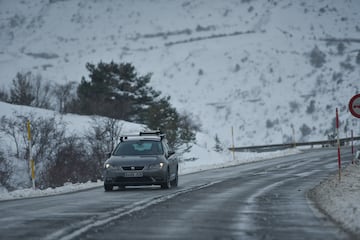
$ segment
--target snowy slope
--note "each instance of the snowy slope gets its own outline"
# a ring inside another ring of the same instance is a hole
[[[359,81],[360,66],[355,62],[356,50],[360,49],[359,0],[338,1],[334,0],[310,1],[280,0],[276,1],[244,0],[207,1],[203,0],[188,1],[144,0],[103,1],[91,0],[14,0],[0,0],[0,84],[7,88],[18,71],[33,71],[54,82],[78,81],[86,75],[85,62],[112,61],[133,63],[141,74],[154,73],[151,84],[157,89],[172,97],[172,102],[179,110],[188,112],[201,124],[203,132],[213,139],[217,133],[227,147],[231,142],[231,126],[235,130],[236,145],[242,145],[289,142],[295,137],[297,141],[326,139],[329,131],[333,131],[335,108],[339,107],[342,124],[341,136],[349,135],[349,129],[356,128],[355,134],[360,135],[360,128],[348,112],[346,106],[351,96],[359,91]],[[310,53],[316,47],[325,54],[325,64],[318,69],[310,64]],[[324,41],[329,38],[340,39],[350,39],[350,41]],[[344,49],[338,48],[341,42]]]

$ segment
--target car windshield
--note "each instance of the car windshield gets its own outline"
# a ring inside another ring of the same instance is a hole
[[[121,142],[116,149],[114,153],[115,156],[126,156],[145,155],[158,155],[163,153],[163,151],[162,146],[160,141],[141,140],[139,141],[129,141]]]

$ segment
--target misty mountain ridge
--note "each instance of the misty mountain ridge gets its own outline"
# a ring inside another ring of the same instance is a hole
[[[231,146],[231,128],[234,127],[235,145],[246,145],[291,142],[295,136],[296,141],[310,141],[326,139],[334,130],[335,109],[339,107],[341,123],[341,137],[348,136],[353,128],[356,135],[360,135],[359,125],[347,110],[348,100],[359,91],[360,59],[360,2],[355,0],[340,1],[330,0],[312,2],[287,0],[196,1],[130,0],[119,1],[77,0],[30,0],[14,1],[0,0],[0,84],[5,87],[9,87],[17,72],[30,71],[52,82],[63,83],[70,81],[80,82],[82,76],[88,77],[85,66],[86,62],[97,63],[101,61],[131,62],[141,74],[153,73],[150,84],[164,94],[171,96],[171,102],[179,111],[188,113],[201,127],[202,131],[213,139],[217,134],[224,145]]]

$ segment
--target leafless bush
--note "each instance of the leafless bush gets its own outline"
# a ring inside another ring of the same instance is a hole
[[[326,54],[321,51],[316,45],[310,53],[310,62],[312,66],[316,68],[320,68],[325,64],[326,60]]]
[[[27,127],[27,121],[30,121],[32,145],[32,157],[36,164],[36,176],[40,176],[37,180],[41,185],[45,184],[45,180],[41,178],[42,174],[47,168],[56,156],[56,150],[63,146],[65,139],[65,126],[61,119],[59,120],[55,117],[46,118],[40,117],[36,117],[32,114],[24,115],[20,115],[15,112],[12,117],[3,116],[0,121],[0,133],[9,138],[9,146],[15,145],[15,152],[14,156],[19,159],[23,159],[25,161],[29,159],[29,145]]]
[[[65,133],[66,127],[60,118],[60,120],[54,117],[50,118],[38,118],[32,121],[32,127],[33,157],[38,160],[46,164],[47,159],[53,159],[54,155],[54,151],[63,145],[65,140]]]
[[[88,161],[88,155],[85,150],[85,146],[82,140],[74,136],[64,138],[63,144],[56,149],[54,149],[55,153],[54,159],[48,166],[42,177],[44,181],[42,182],[43,188],[50,187],[56,187],[63,186],[64,183],[69,182],[73,183],[86,182],[94,176],[94,168],[92,163]]]
[[[9,181],[10,177],[12,174],[12,169],[9,163],[5,158],[3,152],[0,151],[0,185],[8,189],[12,189],[11,188]]]
[[[123,125],[119,120],[107,118],[93,118],[93,122],[91,130],[87,132],[85,137],[87,142],[90,149],[89,151],[91,156],[91,161],[95,163],[94,165],[96,169],[94,172],[96,172],[96,177],[99,178],[101,177],[102,166],[105,160],[107,153],[111,152],[114,148],[116,143],[120,137]]]
[[[15,148],[15,157],[18,158],[25,158],[25,155],[24,150],[26,146],[26,121],[24,122],[18,118],[22,117],[12,117],[2,116],[0,120],[0,132],[1,132],[3,136],[7,136],[9,138],[10,142],[13,141]]]
[[[17,73],[16,77],[12,80],[12,86],[10,90],[10,95],[9,100],[11,103],[49,109],[51,108],[52,100],[52,87],[50,83],[43,80],[41,75],[33,75],[30,71],[25,73]]]
[[[26,73],[17,73],[17,74],[14,80],[13,78],[12,84],[12,88],[10,90],[10,99],[11,103],[30,106],[32,102],[34,99],[34,97],[31,90],[32,89],[31,78],[31,74],[32,73],[28,72]]]
[[[58,106],[57,110],[58,109],[60,113],[66,113],[67,111],[66,106],[74,99],[75,99],[76,94],[74,91],[76,83],[74,82],[69,82],[63,85],[57,84],[56,84],[53,90],[53,95],[54,93]]]
[[[302,135],[302,139],[303,138],[311,134],[312,130],[311,129],[308,125],[304,124],[300,127],[300,131]]]
[[[29,155],[26,122],[30,120],[32,140],[32,156],[36,165],[36,184],[40,189],[61,186],[66,182],[74,183],[100,179],[102,171],[102,166],[105,159],[106,153],[111,151],[114,147],[117,140],[121,133],[123,123],[118,120],[101,118],[94,118],[92,130],[87,133],[85,137],[73,136],[66,136],[66,126],[61,118],[55,116],[46,118],[42,117],[37,117],[33,114],[23,115],[15,113],[11,117],[3,116],[0,120],[0,134],[8,139],[9,146],[14,146],[12,149],[16,158],[24,160],[23,164],[28,164]],[[0,169],[1,173],[0,184],[4,185],[12,173],[0,154]]]
[[[52,87],[49,81],[44,81],[42,78],[39,74],[35,76],[31,76],[32,90],[32,95],[34,96],[34,100],[31,104],[31,106],[48,109],[50,109],[52,101],[51,100],[51,93]]]
[[[6,89],[3,87],[4,88],[0,89],[0,101],[7,102],[9,101],[9,95]]]
[[[213,149],[217,152],[223,152],[224,150],[224,149],[221,142],[220,141],[218,136],[216,133],[215,138],[215,145]]]
[[[307,105],[306,113],[308,114],[312,114],[314,113],[316,109],[315,108],[315,100],[311,100],[308,106]]]

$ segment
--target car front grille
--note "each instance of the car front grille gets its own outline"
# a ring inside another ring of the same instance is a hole
[[[125,171],[136,171],[143,170],[144,168],[144,166],[128,166],[124,167],[123,165],[122,169]]]
[[[117,177],[115,180],[115,182],[122,183],[148,183],[155,182],[153,181],[155,180],[150,177],[127,177],[129,178],[121,177]]]

